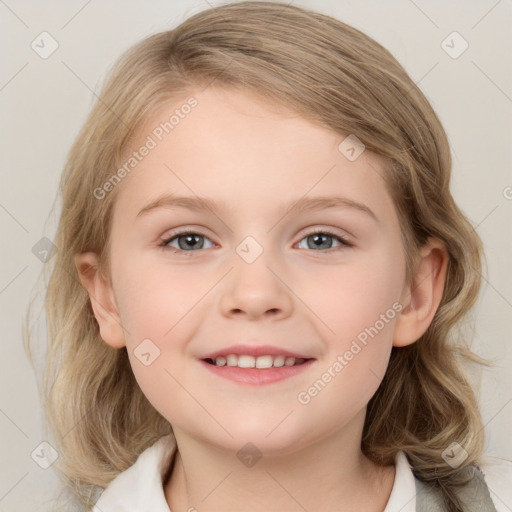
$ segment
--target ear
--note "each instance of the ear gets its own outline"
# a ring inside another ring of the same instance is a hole
[[[93,252],[75,254],[75,265],[77,269],[81,283],[88,292],[94,315],[99,325],[101,337],[106,343],[114,348],[120,348],[126,345],[122,326],[114,297],[112,286],[99,269],[99,259],[97,254]]]
[[[405,289],[402,295],[401,303],[403,307],[395,325],[393,345],[399,347],[411,344],[419,339],[426,331],[432,321],[441,301],[444,289],[448,264],[448,257],[443,243],[436,239],[430,238],[420,251],[420,256],[415,270],[412,284]]]

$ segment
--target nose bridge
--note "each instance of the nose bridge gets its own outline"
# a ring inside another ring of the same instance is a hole
[[[286,316],[290,314],[292,306],[292,301],[289,291],[278,276],[279,263],[276,256],[270,247],[265,247],[253,236],[249,235],[236,246],[233,256],[233,269],[227,283],[223,288],[221,304],[222,313],[226,315],[235,314],[246,314],[252,318],[267,314]]]

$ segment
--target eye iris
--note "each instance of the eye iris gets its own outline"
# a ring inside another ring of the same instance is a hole
[[[202,248],[203,243],[201,243],[200,239],[199,241],[197,240],[203,237],[201,235],[193,234],[186,234],[188,235],[183,235],[179,237],[178,236],[179,245],[180,249],[191,249]],[[183,245],[182,242],[183,239],[185,239],[185,243]]]
[[[315,234],[309,236],[308,239],[312,239],[313,240],[314,248],[330,248],[332,245],[332,238],[330,235],[324,234],[315,233]],[[325,238],[330,239],[331,239],[331,243],[325,243]]]

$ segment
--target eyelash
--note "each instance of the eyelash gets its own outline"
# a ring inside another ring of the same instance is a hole
[[[174,254],[187,255],[192,255],[195,251],[194,250],[188,251],[173,248],[167,245],[173,240],[182,236],[191,235],[198,235],[208,239],[208,237],[202,234],[199,232],[191,230],[185,230],[173,234],[162,241],[159,245],[161,248],[171,250]],[[325,250],[320,250],[317,252],[332,252],[338,249],[353,247],[353,244],[346,238],[327,229],[317,229],[308,233],[301,238],[299,242],[306,238],[315,234],[323,234],[328,235],[340,242],[342,247],[333,248]]]

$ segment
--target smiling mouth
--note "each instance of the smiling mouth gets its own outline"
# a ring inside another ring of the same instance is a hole
[[[244,368],[266,369],[283,367],[284,366],[300,366],[311,359],[289,357],[281,355],[275,356],[269,355],[257,356],[228,354],[227,356],[220,356],[213,358],[207,358],[203,360],[212,365],[221,367],[222,366]]]

